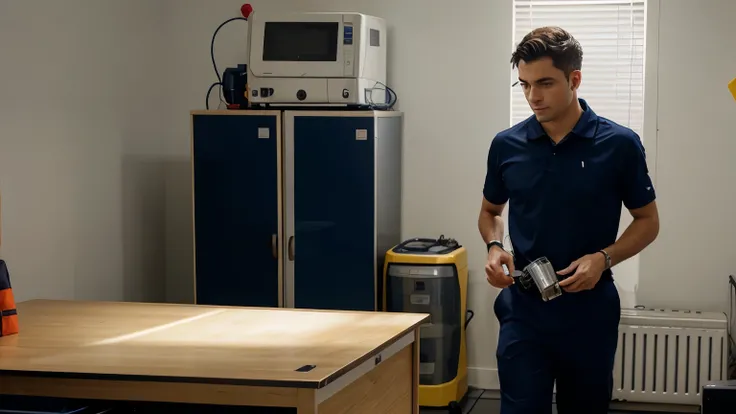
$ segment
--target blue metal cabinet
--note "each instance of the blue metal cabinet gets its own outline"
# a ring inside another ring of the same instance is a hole
[[[279,111],[261,112],[208,111],[192,113],[192,147],[194,210],[195,296],[197,304],[280,307],[283,299],[279,239],[281,214],[280,129],[281,115]]]
[[[195,284],[197,303],[206,304],[374,311],[381,309],[383,259],[386,251],[401,242],[401,205],[402,113],[389,111],[288,110],[284,111],[206,111],[193,113],[194,224],[195,232]]]
[[[286,111],[284,118],[285,184],[285,296],[287,306],[301,308],[356,310],[379,310],[380,286],[383,256],[388,249],[400,241],[401,171],[401,118],[399,113],[366,111]]]

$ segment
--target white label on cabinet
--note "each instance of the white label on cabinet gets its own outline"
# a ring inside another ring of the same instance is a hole
[[[367,140],[367,130],[365,129],[357,129],[356,132],[356,140]]]
[[[270,137],[270,132],[269,128],[258,128],[258,138],[261,139],[269,139]]]

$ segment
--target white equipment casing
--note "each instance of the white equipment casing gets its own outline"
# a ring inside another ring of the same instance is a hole
[[[301,13],[265,13],[255,12],[249,18],[248,93],[251,104],[323,104],[356,105],[385,104],[387,95],[385,89],[387,61],[387,29],[385,19],[358,13],[319,12]]]

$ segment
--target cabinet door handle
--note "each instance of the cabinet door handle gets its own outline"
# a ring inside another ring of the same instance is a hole
[[[272,234],[271,242],[272,254],[275,259],[278,259],[278,239],[277,234]]]
[[[294,255],[295,257],[294,248],[294,236],[290,236],[288,240],[288,256],[289,260],[294,261]]]

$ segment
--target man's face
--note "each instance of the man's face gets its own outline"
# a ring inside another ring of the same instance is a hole
[[[565,112],[576,97],[576,91],[580,83],[581,75],[580,71],[571,72],[570,79],[566,78],[564,72],[554,66],[551,58],[546,57],[530,62],[521,61],[518,66],[519,80],[527,101],[534,112],[539,122],[547,122],[554,121]]]

